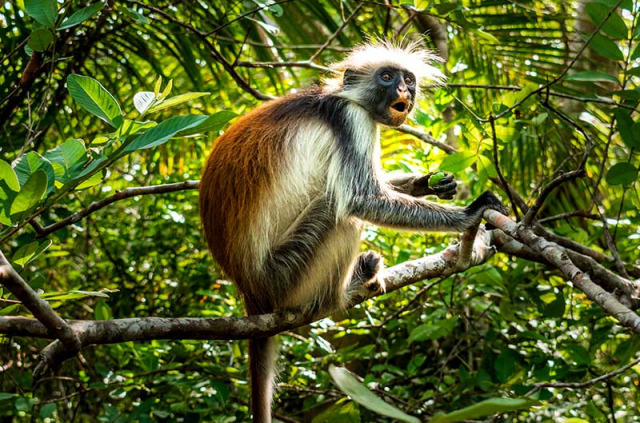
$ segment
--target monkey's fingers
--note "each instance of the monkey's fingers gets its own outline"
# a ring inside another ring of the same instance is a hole
[[[438,185],[433,188],[434,193],[439,197],[437,198],[448,200],[453,198],[456,193],[457,189],[457,184],[454,180],[448,183],[443,185]]]

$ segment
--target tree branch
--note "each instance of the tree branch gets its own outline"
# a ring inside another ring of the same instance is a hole
[[[160,339],[245,339],[272,336],[278,333],[308,324],[332,314],[327,312],[314,316],[286,311],[267,314],[243,317],[201,318],[166,318],[156,317],[116,319],[107,321],[71,320],[68,326],[79,341],[80,346]],[[489,240],[483,229],[481,235],[474,239],[469,235],[465,236],[460,244],[451,246],[439,253],[392,267],[384,270],[379,276],[386,281],[386,292],[392,292],[415,282],[436,277],[446,277],[452,274],[462,272],[472,265],[479,264],[490,257],[495,250],[488,246]],[[11,336],[24,336],[49,339],[55,338],[45,325],[36,319],[24,317],[0,317],[0,333]],[[34,372],[36,376],[42,375],[45,371],[77,353],[77,349],[71,349],[59,341],[54,341],[41,352],[41,361]],[[351,307],[363,302],[368,297],[358,297],[353,299]]]
[[[80,340],[77,335],[65,321],[57,315],[48,302],[39,297],[37,293],[28,285],[12,267],[2,252],[0,250],[0,283],[8,289],[34,316],[40,323],[47,337],[55,338],[59,339],[64,347],[70,351],[77,352],[81,346]]]

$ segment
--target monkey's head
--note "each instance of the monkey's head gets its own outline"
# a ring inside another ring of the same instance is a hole
[[[373,120],[382,124],[394,127],[403,124],[414,107],[420,92],[420,83],[427,79],[439,84],[444,79],[444,75],[429,63],[442,60],[425,49],[419,49],[419,44],[413,43],[404,47],[395,46],[385,42],[379,42],[358,47],[343,61],[333,66],[342,73],[339,77],[328,83],[329,88],[341,96],[355,102],[368,111]]]

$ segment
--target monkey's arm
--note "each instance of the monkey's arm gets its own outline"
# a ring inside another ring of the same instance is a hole
[[[398,192],[416,197],[421,197],[429,195],[435,195],[442,199],[452,199],[456,192],[457,185],[452,174],[446,174],[437,184],[430,186],[429,179],[436,173],[432,172],[425,175],[415,174],[386,174],[386,183],[394,190]]]
[[[485,210],[493,209],[507,215],[507,209],[493,193],[487,191],[466,207],[450,207],[402,195],[389,190],[365,196],[354,196],[351,205],[351,213],[362,219],[379,225],[407,229],[435,231],[443,231],[462,232],[479,223]]]

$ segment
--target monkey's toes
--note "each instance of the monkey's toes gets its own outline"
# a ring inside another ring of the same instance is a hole
[[[363,281],[368,281],[374,278],[379,271],[381,270],[382,266],[382,257],[377,253],[373,251],[369,251],[358,255],[358,261],[356,271]]]
[[[367,290],[372,293],[382,292],[386,292],[386,286],[385,282],[381,278],[377,277],[375,278],[374,278],[369,281],[364,285]]]

